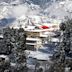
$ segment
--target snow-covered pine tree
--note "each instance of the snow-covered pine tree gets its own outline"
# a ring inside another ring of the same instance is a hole
[[[62,43],[61,41],[58,47],[57,46],[57,51],[53,56],[52,62],[53,60],[53,62],[49,70],[49,72],[65,72],[65,68],[66,66],[71,68],[69,69],[72,69],[72,64],[71,60],[72,54],[72,19],[68,19],[68,20],[60,24],[60,29],[61,33]]]
[[[12,29],[8,27],[9,28],[5,28],[3,31],[4,39],[3,38],[4,42],[5,46],[4,44],[5,47],[4,47],[6,51],[5,53],[7,53],[8,57],[9,55],[10,61],[11,63],[15,63],[16,64],[15,68],[14,68],[16,72],[27,72],[28,68],[27,70],[26,63],[26,59],[25,52],[24,52],[26,49],[26,34],[23,28],[17,29],[13,29],[12,27]]]

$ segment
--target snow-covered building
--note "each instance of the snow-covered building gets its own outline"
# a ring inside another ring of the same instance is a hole
[[[26,41],[27,49],[31,50],[29,49],[34,50],[35,50],[42,47],[42,40],[39,38],[26,38]]]

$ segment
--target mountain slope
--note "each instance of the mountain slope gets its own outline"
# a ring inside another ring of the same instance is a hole
[[[23,15],[27,15],[26,16],[30,15],[34,16],[32,15],[47,15],[47,16],[52,18],[59,19],[63,20],[65,16],[67,16],[71,17],[72,9],[72,1],[66,0],[0,0],[0,4],[3,5],[3,8],[1,8],[2,6],[0,8],[0,15],[1,15],[5,18],[15,18],[16,19]]]

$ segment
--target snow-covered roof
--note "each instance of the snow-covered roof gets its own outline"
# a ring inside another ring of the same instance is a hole
[[[0,38],[3,38],[3,35],[0,35]]]
[[[42,60],[49,60],[50,58],[48,57],[53,55],[49,54],[48,54],[37,51],[32,51],[26,50],[26,53],[29,53],[28,57],[37,58],[35,59]]]
[[[24,31],[33,32],[38,32],[49,31],[54,31],[56,29],[52,28],[49,28],[51,29],[38,29],[30,30],[26,30]]]
[[[41,37],[47,38],[49,36],[45,34],[40,34],[40,38]]]
[[[9,60],[8,56],[6,55],[0,55],[1,58],[5,58],[5,60]]]
[[[37,41],[41,40],[42,39],[36,38],[26,38],[26,40]]]
[[[51,42],[60,42],[59,38],[51,38]]]
[[[28,27],[23,29],[28,30],[30,30],[33,29],[31,30],[35,29],[36,26],[26,26]]]
[[[29,45],[34,46],[38,44],[34,43],[26,43],[26,45]]]

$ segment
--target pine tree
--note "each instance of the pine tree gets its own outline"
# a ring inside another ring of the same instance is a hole
[[[13,72],[11,71],[15,72],[27,72],[28,68],[26,66],[26,59],[25,52],[24,52],[26,49],[26,34],[23,28],[17,29],[13,29],[12,27],[12,29],[8,27],[8,28],[3,29],[3,37],[4,37],[2,42],[3,44],[1,48],[0,47],[1,51],[0,53],[3,54],[7,55],[9,58],[11,63],[15,63],[17,65],[14,67],[9,66],[10,70],[9,71]],[[1,68],[0,70],[3,70],[3,71],[4,72],[4,71],[3,68],[5,67]],[[6,71],[8,70],[4,70]],[[14,69],[14,70],[13,71],[13,69]]]
[[[52,55],[54,56],[52,60],[53,60],[53,63],[50,68],[50,72],[65,72],[65,68],[66,66],[72,68],[72,64],[71,66],[72,63],[70,59],[67,59],[70,57],[71,59],[72,49],[72,20],[70,19],[69,19],[63,23],[62,22],[60,26],[60,30],[62,34],[61,38],[62,36],[62,41],[57,48],[58,49],[56,54]]]

